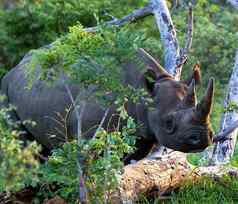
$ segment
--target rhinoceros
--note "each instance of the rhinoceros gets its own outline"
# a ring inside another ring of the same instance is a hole
[[[144,62],[145,67],[143,71],[139,71],[133,62],[126,64],[123,75],[124,83],[129,84],[135,87],[143,87],[147,91],[153,102],[148,105],[140,101],[136,104],[129,101],[126,106],[129,115],[134,118],[138,125],[137,133],[138,139],[137,143],[138,151],[133,154],[136,159],[146,156],[156,142],[172,149],[184,152],[189,152],[200,151],[206,148],[212,141],[212,129],[210,123],[210,113],[211,113],[214,91],[214,84],[213,79],[210,79],[208,87],[203,97],[198,104],[196,100],[195,85],[200,79],[199,75],[200,71],[198,65],[193,69],[193,73],[189,79],[182,81],[178,81],[171,75],[148,53],[144,50],[140,48],[139,52]],[[53,85],[49,87],[42,81],[36,81],[30,90],[26,89],[27,81],[24,70],[25,65],[31,60],[31,55],[26,55],[20,63],[16,67],[9,71],[2,80],[1,89],[2,93],[6,95],[5,105],[11,104],[17,108],[11,113],[11,117],[19,121],[30,120],[37,122],[35,126],[26,123],[22,126],[41,144],[46,148],[51,149],[56,147],[65,141],[65,129],[69,137],[77,134],[77,120],[75,111],[72,107],[70,111],[66,111],[72,104],[64,85],[64,81],[60,79]],[[105,111],[105,107],[101,106],[98,102],[93,100],[86,103],[85,110],[82,119],[82,132],[85,137],[89,137],[93,135],[104,115]],[[81,92],[79,85],[72,84],[68,84],[74,98]],[[111,107],[109,112],[103,125],[106,128],[108,121],[115,113],[115,108]],[[56,117],[60,115],[65,121],[65,125],[63,128]]]

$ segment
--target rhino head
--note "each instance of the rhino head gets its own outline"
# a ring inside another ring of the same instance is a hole
[[[212,141],[213,132],[210,123],[210,114],[212,109],[212,105],[214,92],[214,80],[210,79],[208,87],[203,97],[199,103],[197,103],[195,84],[199,82],[200,78],[200,70],[198,64],[194,67],[192,76],[187,81],[178,81],[163,68],[155,59],[142,49],[139,52],[148,67],[147,71],[143,75],[145,85],[149,92],[153,98],[154,104],[152,108],[148,112],[148,121],[150,129],[160,144],[178,151],[187,152],[197,152],[206,148]]]

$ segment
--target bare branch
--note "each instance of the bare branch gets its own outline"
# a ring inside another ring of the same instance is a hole
[[[211,163],[216,164],[229,162],[229,160],[233,154],[234,152],[236,141],[238,131],[236,127],[236,122],[234,122],[238,120],[238,114],[236,111],[228,112],[227,112],[223,114],[221,124],[220,132],[228,132],[230,126],[233,130],[234,131],[230,131],[229,135],[226,137],[231,139],[227,140],[226,140],[222,142],[219,142],[215,145],[212,157],[212,159]],[[238,85],[238,50],[237,50],[235,63],[233,71],[229,82],[227,95],[225,101],[225,107],[227,107],[231,102],[237,104],[238,104],[238,93],[237,89]]]
[[[187,34],[186,37],[185,47],[183,51],[183,54],[186,55],[187,55],[192,45],[193,31],[193,21],[194,23],[193,15],[193,11],[192,4],[189,4],[188,20]]]
[[[184,64],[186,63],[188,56],[189,50],[190,50],[192,45],[193,31],[193,21],[194,23],[193,16],[193,11],[192,4],[189,4],[188,19],[188,24],[186,37],[185,41],[185,45],[183,49],[181,51],[180,57],[177,62],[177,66],[180,67]]]
[[[95,138],[98,131],[99,130],[101,129],[109,112],[110,108],[107,108],[101,121],[97,129],[94,134],[93,138]]]
[[[85,107],[85,105],[86,105],[84,101],[81,103],[80,112],[79,111],[76,103],[74,99],[71,91],[68,85],[68,84],[65,83],[65,87],[68,94],[76,112],[77,124],[77,135],[78,147],[80,147],[80,143],[82,135],[82,118]],[[84,204],[87,203],[87,189],[85,185],[84,178],[84,173],[82,169],[82,164],[80,156],[80,154],[78,151],[78,159],[77,161],[79,177],[79,198],[80,202]]]
[[[237,120],[233,123],[222,132],[221,132],[214,136],[213,141],[215,143],[220,142],[224,142],[226,140],[232,139],[229,137],[232,132],[236,130],[237,127],[238,129],[238,120]]]
[[[119,27],[125,25],[127,23],[129,23],[134,22],[147,16],[152,15],[152,8],[150,4],[147,4],[146,6],[140,9],[138,9],[129,14],[125,16],[120,19],[118,19],[114,18],[113,20],[106,22],[105,21],[105,25],[110,27],[111,26],[115,26]],[[85,28],[85,31],[88,32],[96,32],[101,27],[99,26],[94,26],[96,27]]]

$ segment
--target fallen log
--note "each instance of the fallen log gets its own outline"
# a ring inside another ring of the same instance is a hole
[[[121,203],[132,203],[138,199],[142,195],[147,195],[154,190],[158,196],[164,195],[181,186],[185,181],[198,179],[203,176],[207,176],[213,178],[221,177],[227,175],[238,177],[238,169],[220,165],[222,166],[195,167],[190,164],[189,163],[186,158],[186,154],[179,152],[173,151],[162,157],[157,157],[153,155],[149,157],[139,161],[137,163],[128,165],[124,167],[124,172],[120,181],[118,189],[112,196],[112,200],[114,204]]]

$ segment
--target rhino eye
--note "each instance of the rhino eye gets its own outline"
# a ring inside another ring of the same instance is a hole
[[[164,121],[164,127],[167,133],[172,134],[175,130],[175,121],[173,116],[171,115],[169,116],[167,116]]]

